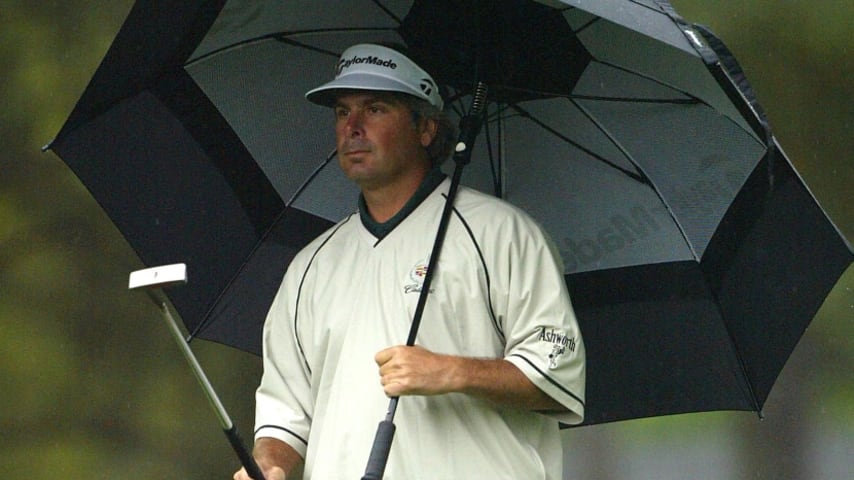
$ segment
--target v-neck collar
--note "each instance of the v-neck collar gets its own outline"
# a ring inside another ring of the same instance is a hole
[[[361,221],[366,230],[379,240],[383,239],[389,233],[398,225],[424,201],[446,177],[438,166],[430,170],[414,194],[398,212],[391,218],[385,222],[378,222],[371,217],[364,199],[364,196],[360,194],[359,199],[359,212]]]

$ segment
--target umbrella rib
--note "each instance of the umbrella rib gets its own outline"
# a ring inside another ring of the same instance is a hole
[[[655,103],[681,105],[700,105],[717,111],[717,109],[704,100],[674,85],[662,81],[654,77],[613,63],[595,59],[595,61],[605,66],[613,68],[649,81],[663,87],[679,93],[688,98],[676,99],[659,99],[627,98],[597,96],[569,95],[570,98],[585,99],[595,101],[630,102],[637,103]],[[747,132],[756,142],[764,148],[768,146],[756,136],[755,132],[746,130],[729,116],[723,115],[727,120],[740,129]]]
[[[493,195],[502,199],[504,195],[502,154],[503,130],[499,112],[499,120],[497,123],[497,143],[498,155],[494,154],[492,145],[493,145],[490,125],[487,123],[484,129],[486,138],[486,146],[493,182]]]
[[[590,100],[610,102],[633,103],[671,104],[679,105],[680,104],[688,104],[693,105],[704,103],[700,100],[695,98],[681,99],[665,99],[626,97],[611,97],[588,95],[578,95],[574,94],[567,97],[571,99]]]
[[[521,115],[538,125],[542,128],[600,161],[640,183],[648,185],[666,208],[668,213],[677,227],[682,237],[695,259],[700,259],[693,245],[689,240],[684,228],[677,219],[675,214],[658,189],[640,165],[633,157],[601,123],[587,110],[570,97],[570,100],[592,123],[625,157],[637,170],[638,174],[620,166],[574,141],[538,119],[517,105],[510,106]]]
[[[582,145],[541,121],[524,109],[516,105],[512,105],[511,108],[520,114],[520,116],[524,117],[538,125],[545,130],[596,159],[619,171],[635,181],[646,184],[651,184],[648,178],[644,175],[638,174],[618,165],[610,160]],[[594,121],[599,129],[614,143],[621,152],[628,157],[632,164],[636,164],[625,150],[615,142],[612,136],[603,130],[602,126]]]
[[[577,35],[588,28],[601,20],[601,17],[596,16],[583,25],[576,29],[573,29],[573,34]],[[575,10],[577,7],[571,7],[564,10],[564,11]]]
[[[402,19],[395,15],[391,10],[378,0],[374,0],[373,3],[379,8],[385,12],[391,19],[395,20],[398,24],[402,24]]]
[[[687,91],[669,83],[663,81],[657,78],[629,68],[609,62],[598,59],[594,59],[594,61],[604,66],[612,68],[649,81],[661,86],[679,93],[683,95],[688,99],[693,100],[693,103],[698,103],[709,106],[706,102]],[[677,103],[688,103],[683,98]]]
[[[660,86],[681,94],[684,98],[653,98],[631,97],[616,97],[589,95],[584,95],[572,93],[555,92],[531,89],[515,86],[504,86],[506,85],[493,86],[493,90],[502,89],[506,91],[529,94],[544,97],[560,97],[603,101],[622,102],[645,103],[680,104],[700,104],[711,108],[711,106],[700,98],[674,85],[664,82],[659,79],[631,69],[615,64],[597,59],[594,59],[594,61],[604,66],[612,68],[654,83]]]
[[[315,168],[315,169],[298,188],[285,205],[286,208],[290,208],[291,206],[315,178],[327,167],[330,162],[337,154],[337,149],[333,149],[323,162]]]
[[[609,140],[625,157],[638,171],[643,183],[647,184],[653,191],[665,207],[667,211],[680,233],[685,243],[690,250],[693,257],[698,260],[700,258],[681,223],[679,222],[675,213],[655,184],[646,173],[640,163],[636,161],[634,157],[598,119],[582,105],[573,99],[570,100],[576,107],[602,134],[606,136]]]
[[[337,149],[334,149],[315,169],[288,200],[278,217],[280,218],[305,190],[308,186],[330,162],[337,154]],[[206,328],[213,319],[212,315],[213,307],[203,316],[204,320],[199,323],[188,336],[187,342],[192,340]],[[232,276],[220,295],[216,298],[212,305],[217,305],[246,266],[245,261],[238,270],[236,274]],[[253,253],[270,233],[278,220],[272,223],[270,228],[264,233],[253,249]]]
[[[545,98],[562,98],[616,102],[629,103],[671,104],[678,105],[686,104],[689,105],[709,105],[698,98],[692,97],[688,94],[689,98],[652,98],[630,97],[614,97],[590,95],[570,94],[530,89],[512,86],[500,86],[495,88],[495,90],[501,89],[505,91],[539,96]]]
[[[328,54],[335,57],[339,56],[341,52],[336,52],[330,51],[298,42],[288,37],[299,35],[318,33],[341,32],[356,32],[389,31],[395,29],[391,27],[369,27],[347,28],[336,27],[332,28],[303,30],[279,32],[270,33],[245,39],[238,42],[220,47],[190,60],[183,65],[187,67],[216,55],[244,46],[269,40],[275,40],[322,53]]]

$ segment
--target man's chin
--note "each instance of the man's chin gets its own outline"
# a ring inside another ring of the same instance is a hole
[[[375,176],[371,172],[366,169],[357,167],[355,168],[351,168],[344,171],[345,176],[351,181],[355,183],[361,187],[368,186],[375,180]]]

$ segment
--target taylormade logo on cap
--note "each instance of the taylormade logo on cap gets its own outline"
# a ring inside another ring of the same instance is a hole
[[[345,90],[389,91],[405,93],[424,100],[441,110],[444,105],[436,83],[430,75],[405,55],[391,48],[373,44],[357,44],[345,50],[335,66],[336,71],[335,78],[331,81],[306,93],[306,98],[315,103],[326,106],[334,106],[336,91]]]
[[[340,75],[343,71],[353,65],[366,63],[389,68],[392,69],[397,69],[397,64],[391,59],[384,60],[374,56],[370,56],[362,57],[354,56],[350,59],[346,59],[342,58],[339,62],[338,67],[336,71],[336,75]]]

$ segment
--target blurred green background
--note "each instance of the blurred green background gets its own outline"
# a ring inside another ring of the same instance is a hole
[[[130,0],[75,0],[42,2],[3,0],[0,7],[0,140],[0,431],[0,476],[7,478],[163,478],[196,479],[229,478],[238,464],[200,390],[162,322],[159,312],[142,294],[127,291],[127,274],[142,265],[83,187],[56,156],[39,150],[56,134],[96,68],[130,8]],[[568,478],[588,479],[745,478],[780,479],[854,479],[854,399],[852,325],[854,318],[854,273],[849,269],[827,300],[784,369],[765,406],[765,421],[750,413],[720,412],[641,420],[564,431]],[[854,240],[854,165],[850,159],[854,141],[854,53],[851,46],[854,2],[793,0],[673,0],[673,4],[686,20],[710,26],[736,54],[754,87],[781,144],[826,211],[848,238]],[[254,387],[260,375],[260,361],[253,356],[207,342],[196,342],[193,347],[246,440],[251,438]]]

